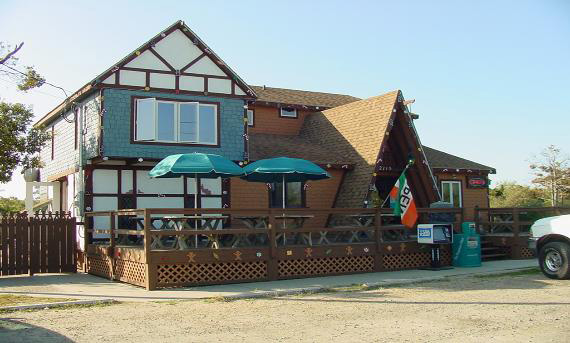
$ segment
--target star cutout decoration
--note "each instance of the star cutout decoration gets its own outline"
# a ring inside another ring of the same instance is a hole
[[[386,249],[389,251],[393,250],[392,249],[392,247],[390,244],[389,247],[388,245]]]
[[[406,244],[404,243],[402,243],[401,242],[400,247],[401,252],[405,251],[406,247]]]
[[[346,254],[348,255],[352,255],[352,251],[354,249],[350,246],[347,246],[346,249]]]
[[[195,263],[195,259],[196,255],[194,252],[190,252],[186,255],[188,258],[188,262],[193,263]]]
[[[502,244],[505,245],[506,245],[506,238],[503,237],[502,240]]]
[[[234,253],[235,259],[236,261],[240,260],[239,261],[243,260],[241,258],[242,253],[240,251],[236,251]]]
[[[312,250],[313,252],[312,248],[306,248],[305,251],[306,257],[312,257]]]
[[[213,255],[213,257],[217,260],[219,260],[219,255],[218,254],[214,252]]]

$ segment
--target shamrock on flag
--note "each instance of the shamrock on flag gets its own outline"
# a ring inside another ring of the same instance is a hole
[[[406,177],[404,171],[400,176],[390,193],[390,206],[394,208],[393,215],[400,215],[401,217],[402,224],[411,229],[416,224],[418,217],[415,201]]]

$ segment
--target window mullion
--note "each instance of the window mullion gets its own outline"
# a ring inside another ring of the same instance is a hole
[[[200,125],[200,105],[201,104],[197,103],[197,110],[196,127],[196,131],[197,143],[200,143],[200,129],[199,131]]]

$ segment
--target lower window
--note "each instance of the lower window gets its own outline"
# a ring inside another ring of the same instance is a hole
[[[450,203],[455,207],[462,207],[461,181],[442,181],[441,184],[442,197],[442,201]]]
[[[270,207],[275,208],[300,208],[305,207],[305,197],[304,184],[301,182],[287,182],[285,189],[285,206],[283,206],[283,183],[273,183],[271,188],[270,195]]]

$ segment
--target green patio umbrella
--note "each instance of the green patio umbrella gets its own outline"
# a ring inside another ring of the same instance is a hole
[[[268,183],[279,182],[283,182],[283,208],[285,208],[285,188],[287,182],[302,182],[310,180],[317,180],[326,179],[331,177],[325,170],[312,162],[302,159],[282,157],[266,159],[254,162],[243,168],[245,175],[240,178],[254,182],[263,182]]]
[[[186,154],[178,154],[168,156],[162,160],[149,172],[149,176],[155,178],[174,178],[184,176],[193,176],[197,181],[198,175],[202,178],[216,178],[220,177],[224,178],[228,177],[245,175],[243,170],[233,162],[219,155],[200,153],[190,153]],[[198,205],[197,199],[199,190],[196,181],[195,203],[195,209]]]

